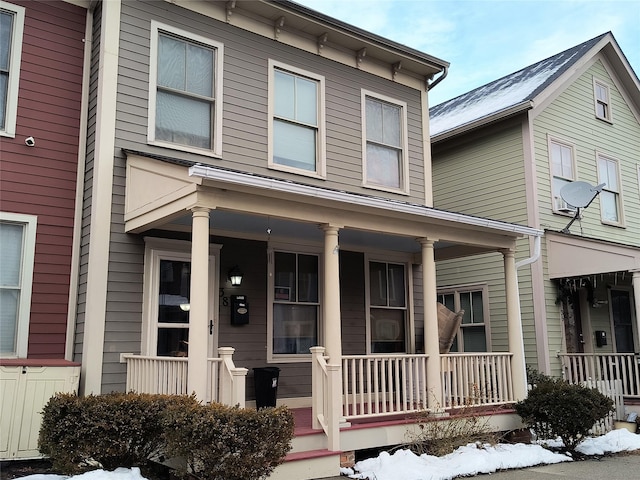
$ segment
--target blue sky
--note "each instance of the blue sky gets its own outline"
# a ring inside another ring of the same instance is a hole
[[[293,0],[310,8],[449,62],[451,66],[447,78],[430,92],[430,104],[435,105],[574,46],[608,31],[612,32],[636,74],[640,77],[640,0],[364,0]]]

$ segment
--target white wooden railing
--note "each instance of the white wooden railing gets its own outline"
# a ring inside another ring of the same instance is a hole
[[[640,370],[639,366],[640,356],[634,353],[604,354],[582,353],[580,354],[557,354],[562,363],[564,378],[571,383],[578,383],[593,380],[620,380],[623,396],[640,398]]]
[[[342,357],[342,387],[343,397],[342,414],[348,420],[369,417],[376,417],[416,412],[425,409],[427,405],[427,392],[426,369],[427,355],[421,354],[376,354],[372,355],[350,355]]]
[[[469,406],[495,405],[515,402],[511,366],[512,353],[456,353],[441,355],[441,365],[443,392],[442,407],[447,408],[453,408]]]
[[[126,391],[155,394],[188,394],[187,378],[188,366],[188,357],[145,356],[128,353],[122,353],[120,357],[120,363],[126,363],[127,374],[126,379]],[[232,357],[234,351],[233,347],[219,347],[219,358],[207,358],[208,387],[205,402],[219,402],[231,405],[245,406],[245,380],[247,372],[247,368],[238,368],[233,364]]]
[[[339,432],[341,406],[340,401],[341,396],[340,389],[340,365],[327,365],[324,347],[313,347],[310,349],[313,358],[312,363],[312,425],[314,429],[322,428],[327,436],[327,449],[331,451],[340,451]]]

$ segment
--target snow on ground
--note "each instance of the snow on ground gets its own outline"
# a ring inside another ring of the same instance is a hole
[[[418,456],[407,450],[398,450],[392,454],[384,452],[377,457],[361,461],[356,464],[355,469],[341,469],[341,473],[353,479],[375,478],[377,480],[396,480],[400,477],[404,480],[448,480],[458,477],[526,467],[542,464],[548,464],[572,461],[571,457],[550,451],[537,444],[501,444],[480,446],[469,444],[446,456],[440,457],[425,455]],[[640,436],[632,433],[625,429],[618,429],[600,437],[588,438],[578,446],[577,450],[584,455],[600,455],[640,449]],[[24,477],[20,480],[145,480],[137,467],[129,468],[119,468],[114,471],[97,470],[70,477],[58,475],[46,475],[38,474]],[[560,442],[546,442],[551,447],[561,446]]]

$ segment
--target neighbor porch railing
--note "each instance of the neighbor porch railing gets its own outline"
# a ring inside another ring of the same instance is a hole
[[[585,353],[577,354],[557,354],[562,363],[564,378],[571,383],[578,383],[593,380],[621,380],[622,396],[640,398],[640,355],[632,353],[605,354]]]
[[[512,353],[457,353],[440,355],[443,390],[442,407],[447,408],[453,408],[469,406],[496,405],[515,402],[511,365]]]
[[[126,379],[126,391],[134,391],[140,393],[163,394],[188,394],[187,376],[188,368],[188,357],[147,356],[124,353],[120,357],[120,363],[126,363],[127,374]],[[204,402],[217,402],[244,407],[245,403],[245,380],[248,369],[235,367],[232,359],[234,348],[221,346],[218,350],[219,358],[207,358],[207,370],[208,386]]]

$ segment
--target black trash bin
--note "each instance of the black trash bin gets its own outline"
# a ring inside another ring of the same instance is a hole
[[[278,382],[280,369],[277,367],[263,367],[261,368],[254,368],[254,380],[255,390],[256,408],[258,409],[266,407],[275,407]]]

